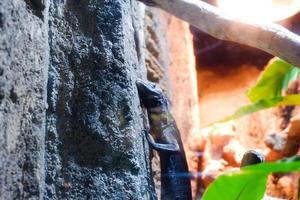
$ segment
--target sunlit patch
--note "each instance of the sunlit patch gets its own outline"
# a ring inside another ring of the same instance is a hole
[[[217,0],[218,7],[228,14],[234,17],[244,20],[258,22],[274,22],[283,20],[296,14],[300,9],[300,0]]]

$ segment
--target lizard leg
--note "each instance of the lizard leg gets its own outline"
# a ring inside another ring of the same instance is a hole
[[[158,152],[173,153],[178,153],[180,150],[179,146],[176,144],[166,144],[156,143],[151,135],[146,131],[145,132],[146,138],[151,148],[152,148],[158,151]]]

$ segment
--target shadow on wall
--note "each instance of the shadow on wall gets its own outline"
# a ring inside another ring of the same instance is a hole
[[[42,19],[44,18],[43,13],[43,12],[45,8],[45,6],[43,0],[25,0],[26,4],[27,4],[27,8],[32,11],[33,14]]]

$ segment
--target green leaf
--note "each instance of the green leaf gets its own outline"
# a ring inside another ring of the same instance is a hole
[[[285,106],[296,105],[300,105],[300,95],[298,94],[293,94],[295,95],[291,95],[283,96],[281,101],[276,104],[275,106]]]
[[[278,58],[276,58],[268,65],[259,78],[255,86],[249,89],[246,94],[252,103],[254,103],[262,99],[272,99],[276,97],[280,97],[282,92],[283,87],[283,83],[285,79],[287,74],[292,70],[293,66],[290,64]]]
[[[232,172],[228,172],[221,175],[208,187],[202,199],[203,200],[261,200],[264,195],[265,191],[267,178],[268,174],[276,172],[287,172],[300,171],[300,161],[299,157],[295,157],[291,159],[282,160],[278,162],[274,163],[264,163],[256,165],[248,166],[243,168],[239,171]]]
[[[247,91],[247,96],[252,103],[252,104],[241,107],[232,115],[227,117],[220,122],[236,119],[243,116],[265,109],[277,106],[300,105],[300,95],[292,95],[282,96],[282,90],[287,88],[289,81],[297,79],[300,69],[295,67],[284,61],[278,58],[276,58],[270,63],[262,73],[257,82],[255,86],[251,88]]]
[[[265,109],[266,109],[277,106],[299,105],[300,105],[300,95],[296,94],[298,95],[293,95],[281,96],[270,99],[264,99],[260,100],[255,103],[241,107],[232,115],[227,117],[223,120],[220,122],[225,122],[231,120],[233,120],[252,113]]]
[[[300,171],[300,158],[299,156],[295,156],[290,158],[277,161],[278,162],[260,163],[262,164],[248,166],[243,168],[241,171],[248,172],[261,172],[269,174],[271,173],[280,172],[280,173],[293,172]]]
[[[282,87],[284,90],[288,88],[288,85],[290,81],[296,80],[299,74],[300,70],[299,68],[295,67],[293,67],[285,76],[284,78]]]
[[[264,194],[267,177],[265,173],[257,172],[258,173],[250,172],[252,173],[241,171],[239,172],[232,172],[226,173],[218,177],[207,189],[202,199],[203,200],[237,200],[248,199],[254,200],[262,198]],[[252,185],[259,183],[261,185]]]

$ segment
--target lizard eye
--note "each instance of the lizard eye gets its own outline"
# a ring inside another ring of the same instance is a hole
[[[156,88],[156,85],[151,83],[150,87],[153,89]]]

